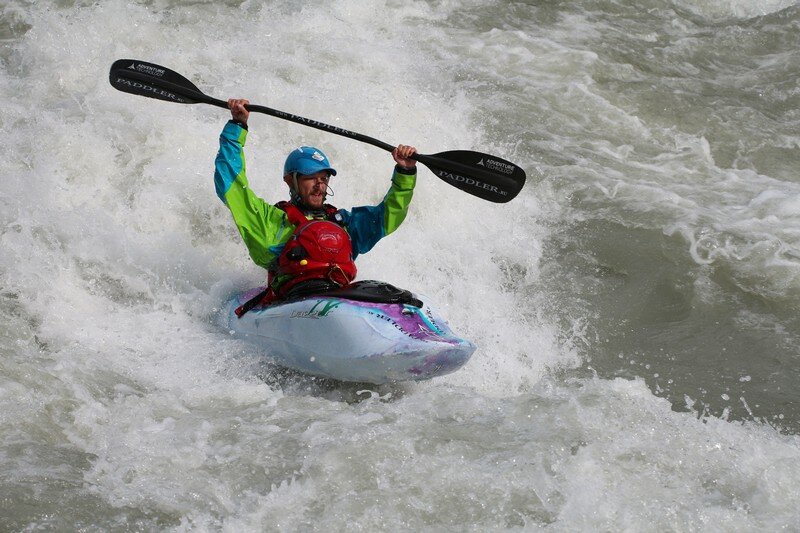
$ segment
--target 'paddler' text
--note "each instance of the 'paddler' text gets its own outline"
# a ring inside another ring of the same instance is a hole
[[[438,176],[454,183],[463,183],[463,184],[487,190],[502,196],[507,196],[508,192],[501,189],[494,185],[479,181],[473,178],[460,175],[437,169],[436,172]]]
[[[171,100],[180,103],[189,103],[189,101],[179,95],[151,85],[135,81],[121,77],[117,77],[115,85],[119,85],[122,84],[132,88],[154,93],[158,97]]]

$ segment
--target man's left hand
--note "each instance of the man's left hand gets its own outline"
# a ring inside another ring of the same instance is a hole
[[[402,167],[411,169],[416,167],[417,161],[411,158],[411,156],[417,153],[416,147],[400,144],[392,151],[392,155],[396,163]]]

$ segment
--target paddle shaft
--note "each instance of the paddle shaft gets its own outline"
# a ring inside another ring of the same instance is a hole
[[[261,113],[349,138],[372,145],[390,152],[394,150],[394,146],[375,138],[332,125],[261,105],[247,104],[246,109],[251,112]],[[170,82],[165,80],[159,80],[158,84],[161,88],[170,90],[189,99],[223,108],[228,109],[227,102]],[[135,71],[125,71],[126,77],[139,80],[145,83],[152,83],[152,77]]]

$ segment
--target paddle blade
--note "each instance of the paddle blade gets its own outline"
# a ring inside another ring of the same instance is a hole
[[[109,75],[109,79],[112,86],[121,91],[133,94],[172,102],[192,104],[204,101],[202,92],[190,81],[176,72],[161,66],[139,60],[125,59],[119,59],[112,64]]]
[[[483,199],[497,203],[505,203],[516,197],[525,184],[526,174],[522,168],[504,159],[491,155],[477,152],[462,150],[456,150],[429,155],[418,154],[415,159],[424,164],[438,177],[456,188]]]

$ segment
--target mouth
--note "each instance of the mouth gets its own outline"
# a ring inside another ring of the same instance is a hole
[[[309,194],[308,199],[313,202],[318,203],[323,202],[325,198],[325,194],[321,191],[313,191]]]

